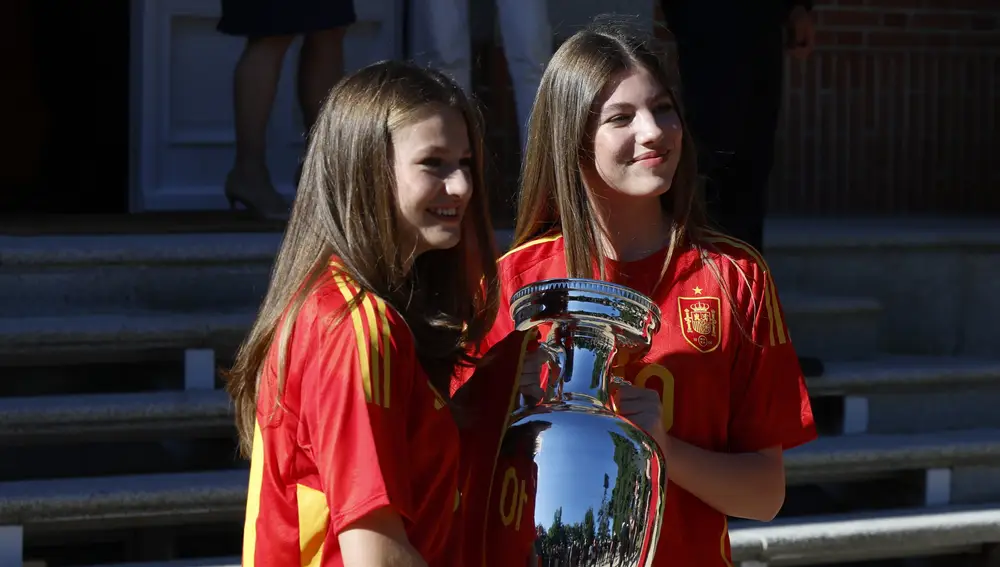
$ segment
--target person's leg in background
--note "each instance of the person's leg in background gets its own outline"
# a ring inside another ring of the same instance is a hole
[[[410,4],[409,15],[410,53],[413,60],[437,69],[451,76],[469,94],[473,94],[471,76],[471,39],[469,29],[469,15],[468,0],[408,0]]]
[[[508,70],[513,85],[521,148],[525,147],[528,120],[542,75],[553,50],[553,35],[549,20],[547,0],[496,0],[496,7]]]
[[[739,70],[730,70],[738,80],[734,94],[741,100],[730,100],[731,109],[736,109],[743,116],[730,122],[733,127],[729,137],[732,143],[729,149],[732,153],[725,156],[725,167],[717,170],[709,170],[708,175],[717,178],[710,186],[714,191],[715,207],[720,224],[733,235],[745,241],[759,251],[764,252],[763,231],[766,214],[769,182],[773,167],[776,131],[782,95],[783,61],[784,57],[780,33],[750,39],[744,47],[746,56],[738,59],[743,63]]]
[[[348,26],[307,33],[303,40],[299,55],[297,79],[297,93],[307,139],[318,116],[321,107],[329,92],[343,75],[343,42]],[[296,185],[301,175],[301,162],[295,172]]]
[[[236,144],[236,154],[234,164],[226,179],[225,194],[233,207],[238,201],[262,218],[283,221],[288,215],[288,204],[274,187],[267,165],[266,146],[267,131],[286,53],[296,37],[304,35],[297,77],[298,96],[306,129],[311,127],[322,101],[343,72],[343,38],[347,28],[356,18],[352,0],[221,0],[222,16],[217,27],[220,32],[230,35],[247,37],[245,47],[234,73],[233,86]]]
[[[225,192],[232,207],[238,202],[265,219],[281,219],[287,216],[287,204],[274,188],[267,165],[266,154],[267,129],[285,55],[295,36],[291,35],[248,37],[243,52],[235,68],[233,83],[233,94],[236,146],[235,162],[226,179]]]
[[[309,33],[305,35],[300,52],[297,80],[298,96],[306,132],[310,131],[317,117],[322,104],[329,92],[341,77],[343,73],[343,38],[348,28],[343,27]]]
[[[747,58],[732,52],[724,46],[696,37],[689,37],[685,28],[677,33],[677,47],[686,117],[699,150],[699,170],[705,181],[705,195],[712,223],[721,231],[760,249],[763,211],[763,200],[759,183],[751,183],[750,170],[759,155],[749,143],[754,123],[761,121],[753,116],[762,110],[754,89],[746,84],[753,81]]]

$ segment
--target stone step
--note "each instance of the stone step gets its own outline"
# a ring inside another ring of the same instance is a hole
[[[984,545],[1000,543],[1000,506],[985,505],[974,507],[946,507],[931,509],[899,510],[799,518],[787,521],[780,520],[767,524],[736,520],[731,523],[729,532],[734,563],[743,567],[763,567],[785,565],[808,565],[829,564],[833,561],[846,562],[955,554],[961,552],[978,552]],[[92,567],[237,567],[240,562],[238,557],[104,565]]]
[[[225,312],[172,312],[135,310],[90,314],[69,314],[45,316],[6,316],[0,319],[0,364],[24,358],[42,360],[58,357],[67,359],[110,360],[151,351],[222,348],[230,352],[242,339],[256,315],[254,308]],[[788,325],[800,354],[828,358],[860,358],[873,356],[877,345],[873,333],[879,313],[878,303],[863,299],[825,297],[792,293],[782,297]]]
[[[0,366],[7,364],[50,364],[54,359],[64,364],[86,362],[122,360],[158,356],[166,352],[177,353],[192,349],[219,350],[230,354],[243,338],[254,318],[253,311],[201,313],[131,312],[54,316],[16,317],[7,316],[0,318]]]
[[[0,237],[0,312],[8,316],[56,315],[131,310],[213,311],[256,308],[266,290],[269,271],[280,241],[280,234],[259,233],[220,234]]]
[[[1000,389],[1000,361],[970,359],[958,357],[898,357],[888,356],[869,361],[851,362],[836,361],[828,363],[826,373],[821,377],[807,379],[811,398],[843,397],[842,431],[847,434],[865,433],[911,433],[939,429],[955,429],[957,423],[966,428],[981,426],[1000,427],[1000,418],[994,410],[996,389]],[[225,392],[218,390],[194,390],[112,394],[41,396],[0,398],[0,443],[29,442],[46,438],[139,436],[156,434],[162,430],[218,432],[231,422],[230,402]],[[914,403],[939,404],[940,396],[968,397],[968,404],[959,411],[950,403],[940,412],[953,422],[942,422],[940,417],[929,424],[927,409],[923,411],[921,420],[913,420],[908,408]],[[900,425],[895,425],[886,416],[897,416]]]
[[[168,435],[196,434],[202,436],[230,434],[233,428],[231,405],[226,392],[219,390],[192,390],[121,394],[110,394],[0,399],[0,444],[22,444],[50,440],[65,441],[75,439],[81,441],[145,438]],[[785,455],[789,485],[836,481],[841,482],[906,471],[926,471],[934,469],[969,469],[1000,465],[1000,429],[973,429],[962,431],[948,431],[914,435],[880,435],[876,434],[825,436],[814,442],[790,451]]]
[[[244,234],[212,234],[18,237],[0,237],[0,313],[13,320],[28,317],[37,320],[108,313],[130,313],[129,317],[153,317],[160,313],[203,313],[212,318],[218,313],[255,312],[266,290],[268,275],[281,235],[248,233]],[[799,350],[808,355],[826,358],[865,357],[874,352],[880,306],[876,302],[864,299],[798,294],[783,289],[782,300]]]
[[[39,533],[101,530],[115,528],[195,524],[239,520],[244,516],[248,474],[245,469],[207,472],[21,481],[0,483],[0,526],[22,526],[27,533]]]
[[[780,293],[780,298],[793,343],[799,355],[818,357],[824,360],[856,360],[873,358],[878,351],[879,343],[878,336],[881,305],[871,298],[830,296],[794,291]]]
[[[824,376],[807,379],[810,395],[814,400],[818,398],[841,397],[843,402],[841,432],[848,434],[867,432],[884,433],[915,433],[981,427],[1000,427],[1000,413],[995,411],[1000,402],[1000,360],[966,357],[942,356],[883,356],[867,361],[827,361]]]
[[[834,562],[848,562],[978,553],[991,544],[1000,543],[1000,505],[989,505],[902,509],[781,519],[766,524],[742,520],[732,520],[729,532],[734,565],[747,567],[761,567],[788,565],[828,565]],[[229,557],[105,565],[96,567],[234,567],[240,563],[238,557]]]
[[[881,477],[920,474],[924,480],[916,485],[922,492],[913,499],[929,504],[939,505],[967,499],[970,490],[984,491],[983,483],[990,481],[994,490],[1000,487],[1000,474],[991,478],[969,478],[965,471],[1000,466],[1000,429],[974,429],[975,430],[937,432],[915,435],[878,435],[874,434],[831,436],[823,436],[810,443],[785,452],[786,480],[789,486],[824,483],[841,483],[877,479]],[[896,489],[904,490],[902,484]]]
[[[143,533],[163,533],[160,529],[198,526],[239,525],[244,517],[247,482],[247,470],[226,471],[21,481],[0,483],[0,565],[20,565],[24,557],[25,541],[44,541],[48,544],[79,542],[80,538],[113,531],[149,530]]]
[[[222,390],[191,390],[112,394],[99,394],[0,398],[0,445],[15,445],[43,442],[57,442],[64,443],[144,439],[180,436],[226,436],[232,434],[234,426],[232,407],[228,394]]]
[[[29,529],[51,525],[70,530],[78,522],[80,528],[93,528],[102,522],[124,520],[133,514],[139,516],[142,523],[168,521],[173,516],[182,517],[206,514],[214,518],[221,514],[241,514],[246,498],[247,470],[240,469],[208,472],[48,480],[32,480],[0,483],[0,525],[22,525]],[[786,453],[787,482],[793,485],[811,482],[839,481],[913,470],[941,469],[1000,461],[1000,430],[981,430],[910,436],[847,436],[823,438]]]
[[[873,360],[861,361],[830,360],[825,365],[825,372],[823,376],[808,379],[810,394],[814,396],[842,396],[926,392],[938,392],[943,389],[975,388],[997,384],[1000,380],[1000,359],[942,356],[903,356],[885,355]]]
[[[770,524],[734,520],[730,527],[730,540],[734,565],[746,567],[763,567],[785,565],[830,565],[865,560],[891,559],[956,554],[962,552],[980,552],[985,545],[1000,543],[1000,505],[993,504],[973,507],[946,507],[883,511],[778,520]]]
[[[861,295],[879,300],[886,312],[879,327],[883,350],[898,354],[918,354],[991,356],[1000,351],[1000,334],[994,331],[995,322],[1000,318],[1000,297],[996,293],[996,282],[1000,277],[1000,224],[994,219],[803,219],[799,220],[769,220],[765,231],[766,255],[780,289],[805,289],[818,293]]]

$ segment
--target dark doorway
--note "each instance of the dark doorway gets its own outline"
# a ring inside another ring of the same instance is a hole
[[[7,0],[0,10],[0,51],[9,86],[0,91],[0,115],[4,124],[5,150],[0,156],[0,214],[15,215],[52,213],[87,214],[119,214],[128,212],[129,113],[129,0],[102,0],[98,10],[93,3],[70,0]]]

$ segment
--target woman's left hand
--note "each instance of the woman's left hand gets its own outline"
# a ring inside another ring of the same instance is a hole
[[[618,413],[632,422],[653,437],[662,450],[666,450],[667,438],[662,419],[662,404],[657,393],[653,390],[637,387],[627,383],[619,382],[614,385],[612,396]]]

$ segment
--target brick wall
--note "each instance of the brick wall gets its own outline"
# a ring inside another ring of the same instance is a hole
[[[815,9],[819,44],[827,46],[839,45],[855,47],[884,48],[913,47],[949,48],[1000,48],[997,18],[1000,6],[996,0],[818,0]]]
[[[816,3],[817,49],[807,63],[788,62],[783,118],[778,130],[779,149],[772,182],[771,210],[779,214],[904,214],[909,213],[1000,214],[1000,168],[995,157],[1000,151],[997,115],[1000,102],[1000,3],[996,0],[825,0]]]
[[[778,155],[772,179],[771,210],[776,214],[905,214],[909,213],[1000,214],[1000,126],[997,116],[1000,105],[1000,0],[816,0],[817,49],[806,63],[788,62],[782,119],[778,129]],[[488,113],[497,223],[508,224],[519,158],[513,118],[513,106],[502,48],[493,41],[477,42],[478,90]]]

